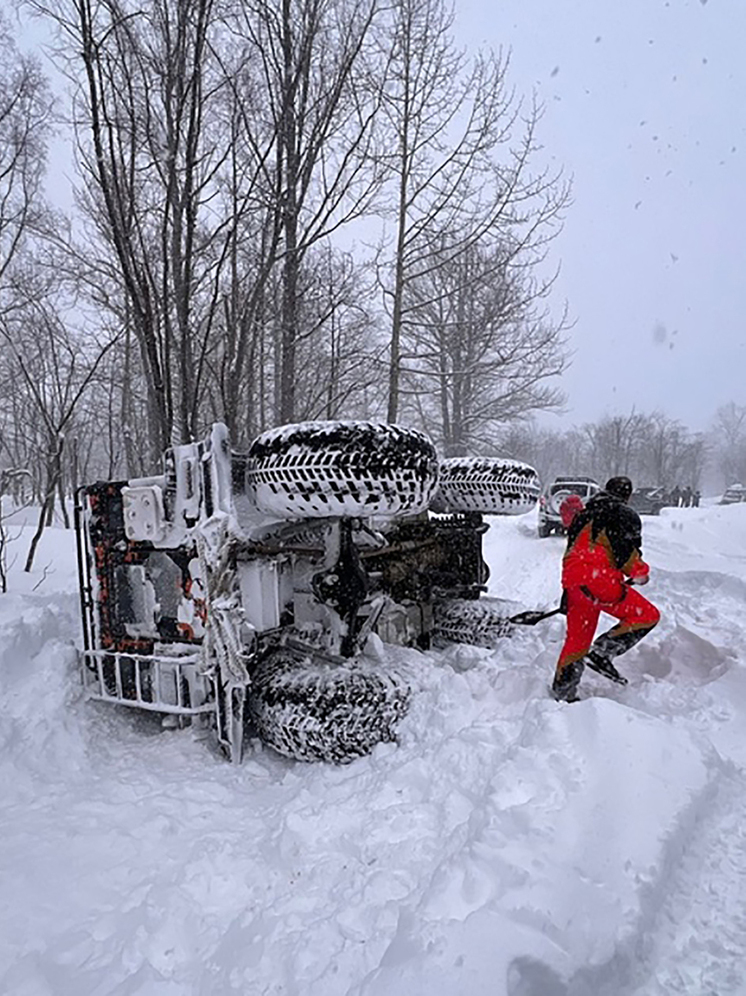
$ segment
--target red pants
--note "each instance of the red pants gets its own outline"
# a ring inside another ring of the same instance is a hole
[[[627,585],[610,585],[599,578],[600,584],[590,583],[599,590],[595,591],[586,586],[576,586],[565,589],[567,602],[567,624],[566,637],[557,666],[557,674],[566,666],[584,657],[591,646],[601,610],[618,619],[619,623],[599,639],[599,651],[609,658],[617,656],[631,647],[657,624],[660,618],[659,610],[634,588]],[[603,601],[599,599],[610,596],[615,600]]]

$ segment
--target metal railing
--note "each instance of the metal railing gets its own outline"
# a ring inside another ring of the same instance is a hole
[[[85,650],[80,653],[85,698],[115,703],[146,710],[185,716],[193,716],[216,711],[213,677],[201,671],[199,653],[175,656],[141,655],[100,650]]]

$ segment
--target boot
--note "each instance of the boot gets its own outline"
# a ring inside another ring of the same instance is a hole
[[[552,693],[556,701],[575,702],[580,700],[577,691],[584,668],[583,660],[579,660],[566,665],[559,671],[555,675],[552,687]]]
[[[628,679],[621,674],[612,663],[610,659],[595,651],[591,650],[584,659],[584,663],[592,670],[617,683],[624,685],[628,684]]]

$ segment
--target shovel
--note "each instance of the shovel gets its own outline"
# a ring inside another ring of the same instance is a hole
[[[547,611],[539,610],[527,610],[509,618],[509,622],[515,624],[532,626],[545,619],[564,612],[564,607],[560,606],[552,610]]]

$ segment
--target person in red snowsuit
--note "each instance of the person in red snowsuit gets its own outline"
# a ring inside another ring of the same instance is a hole
[[[592,498],[582,510],[565,510],[569,521],[567,546],[562,565],[563,598],[567,615],[566,638],[559,657],[552,688],[555,699],[563,701],[576,701],[578,687],[585,665],[622,685],[628,683],[612,664],[612,659],[629,650],[656,625],[660,617],[658,609],[631,586],[648,583],[649,567],[642,558],[641,547],[642,524],[639,515],[626,504],[633,490],[631,481],[625,477],[612,477],[603,490]],[[602,611],[616,618],[617,624],[593,642],[599,616]]]

